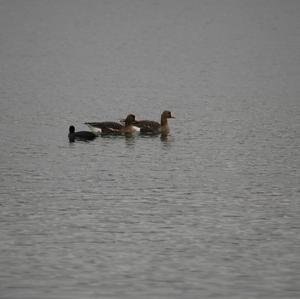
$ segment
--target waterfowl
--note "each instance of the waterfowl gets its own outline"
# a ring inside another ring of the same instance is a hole
[[[72,124],[69,128],[69,132],[68,137],[70,142],[74,142],[75,140],[88,141],[92,140],[96,138],[96,136],[93,132],[85,131],[81,131],[75,132],[75,128]]]
[[[134,122],[134,126],[136,126],[140,128],[140,132],[142,133],[151,134],[159,134],[166,135],[168,134],[170,130],[168,124],[168,119],[171,118],[175,118],[171,113],[170,111],[164,111],[161,115],[161,121],[160,123],[155,121],[147,120],[138,120],[140,121],[135,120]]]
[[[140,130],[141,129],[133,125],[135,121],[135,115],[131,114],[129,114],[124,121],[124,125],[120,124],[122,123],[107,121],[109,122],[86,122],[85,124],[90,128],[93,133],[98,134],[131,134],[135,132]]]

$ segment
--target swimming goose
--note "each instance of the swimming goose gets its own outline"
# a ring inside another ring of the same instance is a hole
[[[88,141],[92,140],[96,138],[96,136],[93,132],[85,131],[81,131],[75,132],[75,128],[72,124],[69,128],[69,132],[68,137],[70,142],[75,142],[75,140]]]
[[[117,122],[110,122],[112,121],[104,122],[86,122],[85,124],[90,128],[92,132],[99,135],[100,134],[131,134],[135,132],[140,130],[139,128],[133,125],[135,121],[135,115],[131,114],[129,114],[124,121],[126,123],[123,125]]]
[[[168,134],[170,130],[168,124],[168,118],[175,118],[171,113],[170,111],[164,111],[161,115],[161,123],[155,122],[157,121],[146,120],[134,121],[134,126],[136,126],[140,128],[140,132],[142,133],[151,134],[159,134],[166,135]]]

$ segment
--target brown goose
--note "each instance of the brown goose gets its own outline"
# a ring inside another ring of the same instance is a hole
[[[164,111],[161,115],[161,122],[159,123],[155,121],[147,120],[138,120],[140,121],[135,120],[133,125],[140,128],[140,133],[151,134],[158,134],[167,135],[170,131],[168,124],[168,119],[171,118],[175,118],[171,113],[170,111]]]
[[[105,121],[107,122],[86,122],[85,124],[90,128],[92,132],[98,135],[101,134],[130,134],[140,130],[132,124],[135,122],[135,115],[131,114],[129,114],[124,121],[126,123],[123,125],[117,122]]]

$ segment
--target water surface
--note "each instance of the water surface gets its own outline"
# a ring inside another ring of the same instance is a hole
[[[0,97],[0,149],[0,297],[4,299],[31,298],[298,298],[300,294],[299,235],[300,189],[299,185],[300,107],[300,57],[299,53],[300,1],[248,1],[244,0],[212,1],[140,1],[136,0],[114,1],[39,1],[1,0],[0,5],[1,78]],[[171,133],[165,140],[158,137],[101,137],[90,143],[78,142],[70,145],[67,138],[68,126],[72,124],[79,130],[87,130],[84,121],[118,120],[133,112],[139,118],[159,120],[161,112],[166,109],[176,113],[176,119],[169,122]]]

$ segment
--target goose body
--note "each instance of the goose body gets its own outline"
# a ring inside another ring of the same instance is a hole
[[[108,121],[104,122],[86,122],[85,124],[89,127],[92,132],[98,135],[101,134],[130,134],[141,130],[137,127],[133,125],[135,121],[135,115],[131,114],[129,114],[126,118],[124,122],[126,123],[123,126],[121,123]]]
[[[134,125],[140,128],[140,132],[142,133],[149,134],[159,134],[166,135],[168,134],[170,130],[168,124],[168,119],[171,118],[175,118],[171,113],[170,111],[164,111],[161,115],[161,121],[160,123],[155,121],[149,120],[144,120],[134,121]]]
[[[109,133],[120,132],[121,130],[124,126],[119,123],[115,122],[110,122],[106,121],[108,122],[86,122],[85,124],[89,127],[92,132],[98,135],[102,133]]]
[[[70,142],[75,142],[75,140],[86,141],[90,141],[96,138],[96,136],[93,132],[85,131],[81,131],[75,132],[75,128],[72,124],[69,128],[69,132],[68,137]]]

